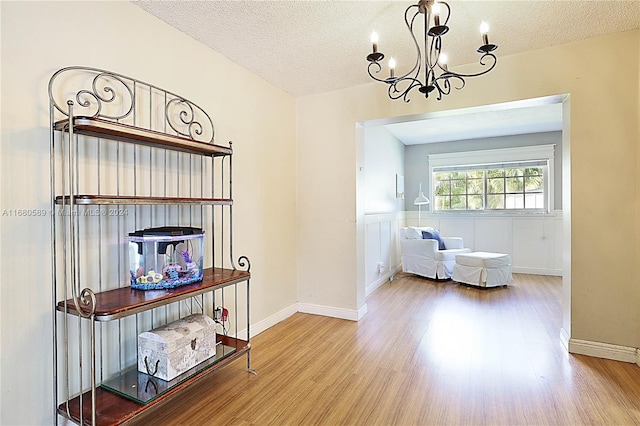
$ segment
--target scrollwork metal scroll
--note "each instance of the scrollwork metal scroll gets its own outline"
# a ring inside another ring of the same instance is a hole
[[[247,272],[250,272],[251,266],[251,264],[247,256],[240,256],[238,259],[238,266],[241,268],[245,268],[246,266],[246,269],[243,269]]]
[[[168,134],[167,130],[172,130],[177,135],[201,142],[213,143],[215,130],[210,116],[200,107],[186,98],[153,85],[118,73],[91,67],[72,66],[58,70],[50,79],[48,88],[49,98],[54,109],[65,117],[70,116],[65,106],[68,101],[75,101],[77,108],[73,115],[121,122],[142,128]],[[162,106],[163,116],[143,121],[136,116],[137,111],[154,111]],[[75,93],[64,93],[60,87],[74,88]]]
[[[176,98],[166,102],[165,112],[165,116],[170,127],[178,134],[192,139],[196,139],[203,134],[203,125],[195,119],[197,118],[196,110],[200,110],[200,113],[206,115],[198,106],[182,98]],[[174,121],[173,118],[177,115],[180,121]],[[171,112],[175,108],[177,108],[177,114]]]
[[[72,299],[76,310],[78,313],[78,315],[84,318],[89,318],[94,316],[96,308],[96,295],[92,290],[88,288],[83,288],[80,292],[79,296],[74,294]],[[75,293],[75,289],[73,289],[73,293]]]

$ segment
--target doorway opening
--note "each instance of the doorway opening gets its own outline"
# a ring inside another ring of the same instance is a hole
[[[366,306],[365,298],[401,270],[398,234],[401,227],[418,225],[439,227],[444,235],[465,237],[465,246],[475,251],[508,252],[512,257],[514,272],[562,276],[563,314],[561,340],[567,349],[570,334],[571,298],[571,253],[570,110],[570,95],[563,94],[491,105],[367,121],[358,123],[357,150],[362,166],[356,180],[357,208],[358,284],[359,306]],[[478,151],[532,145],[555,146],[550,208],[542,214],[533,215],[441,212],[434,211],[434,189],[430,174],[428,155],[465,151]],[[414,205],[413,201],[421,191],[432,201],[427,205]]]

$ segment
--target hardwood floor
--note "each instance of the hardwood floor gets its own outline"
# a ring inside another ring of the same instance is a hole
[[[138,419],[136,425],[426,425],[625,425],[640,424],[640,369],[637,365],[565,353],[559,339],[561,323],[561,278],[515,274],[513,284],[505,288],[482,289],[460,285],[450,281],[438,282],[400,273],[393,282],[384,285],[367,299],[369,313],[360,321],[356,322],[298,313],[252,339],[252,366],[259,376],[246,373],[246,358],[237,361]]]

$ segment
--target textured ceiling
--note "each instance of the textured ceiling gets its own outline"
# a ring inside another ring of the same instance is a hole
[[[323,92],[371,82],[367,74],[365,57],[371,51],[370,34],[374,29],[380,35],[379,50],[397,59],[399,73],[414,63],[415,57],[410,36],[404,24],[404,10],[413,1],[135,1],[136,5],[294,96]],[[569,1],[537,0],[483,1],[449,0],[452,11],[449,23],[450,31],[443,38],[443,49],[448,53],[450,66],[475,62],[479,56],[475,51],[480,44],[479,24],[483,20],[490,24],[490,41],[497,44],[498,67],[502,56],[640,27],[640,1]]]

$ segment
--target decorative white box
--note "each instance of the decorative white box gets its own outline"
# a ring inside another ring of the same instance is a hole
[[[147,332],[141,333],[138,337],[138,371],[168,381],[183,373],[216,354],[216,336],[214,320],[202,314],[194,314]]]

